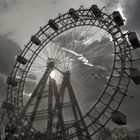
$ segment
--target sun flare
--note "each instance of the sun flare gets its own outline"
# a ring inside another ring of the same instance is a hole
[[[50,77],[54,79],[56,72],[55,74],[55,70],[54,70],[50,73]]]

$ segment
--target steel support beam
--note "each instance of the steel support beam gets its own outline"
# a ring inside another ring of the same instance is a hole
[[[77,100],[75,96],[75,94],[70,81],[70,72],[66,72],[65,74],[64,72],[64,76],[62,84],[60,90],[59,94],[64,96],[61,96],[61,104],[63,100],[62,98],[64,98],[65,92],[64,92],[67,87],[69,95],[69,96],[71,104],[74,117],[76,128],[78,134],[78,138],[79,140],[83,140],[85,139],[85,135],[86,133],[86,137],[90,140],[91,140],[90,135],[85,122],[83,119],[83,117],[82,112],[80,108]]]

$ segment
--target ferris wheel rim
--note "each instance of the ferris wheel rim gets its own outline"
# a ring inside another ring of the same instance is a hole
[[[24,85],[26,80],[26,77],[30,69],[30,68],[34,61],[37,56],[46,45],[47,40],[47,38],[45,43],[45,41],[41,43],[41,44],[38,48],[33,54],[24,70],[23,74],[21,78],[20,83],[18,90],[18,94],[20,92],[23,92]],[[107,89],[109,85],[113,75],[114,70],[115,72],[116,55],[116,49],[114,49],[114,60],[111,74],[106,86],[103,92],[96,103],[94,105],[88,112],[84,117],[85,119],[89,113],[96,108],[97,104],[101,102],[102,97],[104,96]],[[100,22],[96,19],[92,17],[92,19],[89,15],[89,19],[88,18],[88,16],[85,16],[87,19],[81,19],[84,21],[80,21],[81,23],[81,25],[77,25],[72,21],[71,24],[73,24],[73,29],[74,28],[78,26],[89,26],[97,26],[92,24],[94,23],[92,20],[96,20],[95,21],[95,24],[97,21],[99,26]],[[102,15],[107,17],[104,20],[108,21],[107,20],[107,18],[111,20],[112,20],[113,27],[118,30],[120,34],[124,41],[124,46],[128,45],[127,44],[127,41],[119,26],[117,25],[111,17],[111,16],[106,14],[102,12]],[[115,91],[119,89],[120,83],[123,77],[123,76],[124,75],[120,76],[120,79],[117,86],[115,86],[116,90],[115,89],[114,92],[112,99],[110,99],[110,103],[106,105],[105,109],[104,110],[100,115],[100,116],[103,115],[103,114],[111,103],[111,102],[114,98],[117,93],[117,92]],[[60,16],[53,20],[57,23],[61,23],[66,18],[63,18],[67,16],[67,19],[73,20],[71,18],[68,13],[67,13]],[[31,48],[33,44],[31,41],[25,46],[25,47],[21,54],[22,57],[23,55],[23,58],[26,54]],[[35,36],[39,38],[43,33],[42,31],[51,28],[48,24],[47,24],[36,33]],[[126,86],[125,92],[122,97],[122,98],[119,103],[115,110],[117,110],[121,104],[127,93],[126,92],[130,81],[130,77],[126,77],[128,78],[128,82]],[[72,28],[72,27],[68,28],[64,27],[66,29],[61,31],[63,32],[59,32],[59,30],[58,33],[55,32],[51,34],[55,35],[50,39],[48,43],[62,33]],[[20,65],[17,61],[12,72],[11,77],[16,77],[16,72],[17,72]],[[79,14],[81,13],[84,14],[84,12],[88,13],[89,11],[89,9],[81,9],[77,10],[78,15]],[[119,44],[117,39],[116,39],[115,35],[114,35],[110,32],[111,35],[113,39],[114,44],[114,48],[116,48],[115,43]],[[8,95],[9,93],[12,99],[12,97],[13,87],[12,87],[8,85]],[[86,25],[86,20],[91,20],[90,21],[90,22],[91,23]],[[101,26],[98,27],[100,28],[102,27],[104,29],[105,24],[104,24]],[[109,32],[109,28],[108,30],[106,26],[106,31]],[[123,67],[119,68],[122,70],[125,68]],[[110,119],[109,117],[108,120],[107,119],[106,124]],[[121,60],[125,63],[126,63],[125,60]],[[129,68],[130,69],[132,64],[131,63]],[[8,99],[9,101],[8,97],[9,98],[7,94],[7,101]],[[129,49],[130,55],[131,53]],[[124,56],[121,54],[120,54],[120,55]],[[43,46],[42,48],[40,47]],[[98,116],[98,118],[97,121],[99,118]],[[60,30],[62,29],[58,29]],[[12,100],[11,102],[13,102]]]

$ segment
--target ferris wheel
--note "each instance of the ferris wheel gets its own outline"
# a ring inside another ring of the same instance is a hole
[[[66,140],[92,140],[95,134],[99,131],[111,120],[120,125],[124,125],[127,123],[125,115],[118,110],[125,97],[130,95],[127,94],[129,85],[131,78],[136,84],[140,84],[140,78],[138,69],[133,67],[133,62],[138,60],[133,58],[132,51],[136,50],[140,45],[138,38],[135,32],[131,32],[123,33],[120,27],[124,25],[124,21],[118,10],[109,15],[102,11],[104,9],[99,9],[97,5],[92,5],[90,8],[86,9],[82,6],[77,10],[71,8],[66,14],[59,14],[57,18],[48,20],[50,21],[45,26],[41,27],[37,33],[33,35],[23,50],[21,54],[16,57],[17,61],[10,76],[7,80],[8,86],[7,93],[7,97],[3,104],[4,108],[7,108],[10,119],[9,123],[6,127],[10,132],[6,135],[11,139],[33,139]]]

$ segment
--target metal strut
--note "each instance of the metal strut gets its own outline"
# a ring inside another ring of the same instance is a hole
[[[40,102],[42,98],[42,96],[44,92],[45,86],[46,88],[47,80],[49,75],[47,74],[45,75],[44,76],[44,77],[40,83],[42,84],[42,87],[39,87],[38,92],[36,99],[35,105],[33,111],[32,111],[28,126],[27,126],[25,134],[26,134],[27,131],[27,134],[30,130],[33,124],[33,122],[35,118],[36,113],[38,109]]]
[[[55,63],[52,62],[48,63],[48,67],[42,77],[38,84],[34,90],[31,96],[27,102],[19,115],[16,120],[14,125],[15,127],[19,127],[22,123],[22,121],[23,121],[27,110],[32,103],[35,98],[36,98],[36,101],[32,112],[31,115],[30,119],[25,123],[27,123],[25,127],[25,137],[28,136],[29,133],[32,127],[38,107],[42,98],[42,96],[44,92],[43,92],[46,85],[46,84],[51,72],[52,72],[54,64]]]
[[[85,122],[83,118],[83,116],[80,108],[76,98],[75,95],[75,94],[70,81],[70,73],[69,71],[65,73],[64,72],[64,76],[63,81],[61,86],[59,95],[62,95],[60,96],[61,98],[61,103],[63,103],[65,91],[66,87],[68,89],[68,93],[69,93],[70,100],[72,107],[74,117],[75,123],[76,128],[78,133],[78,139],[81,140],[85,140],[86,137],[89,140],[91,140],[91,138]]]
[[[58,116],[60,124],[61,130],[63,137],[64,140],[67,140],[67,134],[66,134],[64,120],[62,110],[62,103],[60,102],[60,98],[57,88],[55,80],[52,79],[54,83],[54,92],[56,100],[56,105],[58,112]]]
[[[49,78],[49,85],[48,100],[48,114],[47,129],[47,138],[48,140],[52,140],[52,132],[53,118],[53,93],[54,95],[53,88],[53,84],[51,80]]]
[[[60,136],[63,140],[67,140],[67,133],[66,135],[64,120],[62,112],[62,104],[60,102],[60,96],[59,96],[57,87],[56,82],[54,79],[50,78],[49,79],[49,88],[48,103],[48,119],[47,132],[47,136],[48,140],[52,140],[53,139],[52,135],[53,133],[52,131],[53,121],[55,113],[57,113],[58,120],[59,126],[60,124],[61,132],[62,136]],[[56,101],[53,108],[53,100],[52,96],[54,95],[55,97],[55,101]]]

